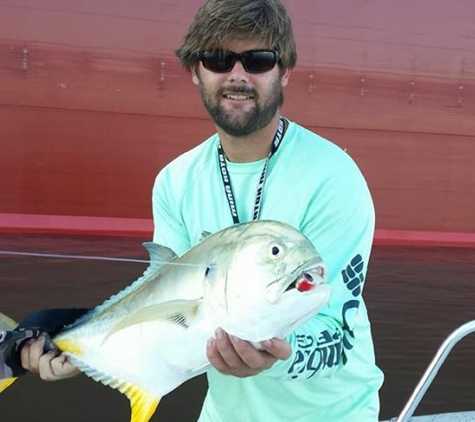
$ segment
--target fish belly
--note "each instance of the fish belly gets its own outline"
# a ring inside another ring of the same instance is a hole
[[[212,328],[205,322],[186,328],[169,322],[160,321],[137,324],[114,333],[110,336],[105,333],[98,333],[88,329],[75,330],[55,338],[55,342],[59,347],[81,371],[99,381],[111,385],[119,381],[129,382],[158,397],[162,397],[187,380],[206,371],[209,363],[206,357],[206,341],[212,334]],[[103,382],[111,379],[115,382]]]

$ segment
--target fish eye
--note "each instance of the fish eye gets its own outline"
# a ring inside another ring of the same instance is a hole
[[[280,244],[276,243],[272,243],[269,248],[270,256],[272,259],[276,259],[280,257],[284,251],[284,247]]]

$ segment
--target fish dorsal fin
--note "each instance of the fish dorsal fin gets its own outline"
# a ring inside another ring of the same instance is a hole
[[[174,251],[167,247],[151,242],[145,242],[143,245],[149,253],[150,259],[150,263],[142,276],[137,279],[131,284],[119,292],[113,295],[95,308],[74,322],[70,327],[78,325],[90,319],[94,315],[99,313],[113,305],[129,294],[130,294],[157,274],[170,262],[177,258],[177,256]]]
[[[143,278],[147,278],[152,274],[154,274],[161,270],[165,265],[174,260],[177,256],[174,251],[167,247],[151,242],[146,242],[142,244],[147,250],[149,254],[150,260],[149,266],[142,276]]]
[[[201,304],[202,300],[173,300],[146,307],[136,312],[129,315],[121,320],[116,324],[112,328],[105,337],[104,342],[111,336],[119,331],[137,324],[156,321],[168,321],[184,328],[188,328],[191,320],[195,317]]]
[[[150,395],[145,391],[131,384],[124,384],[123,390],[119,390],[128,397],[130,401],[131,413],[131,417],[130,422],[148,422],[153,415],[160,401],[160,399]]]
[[[0,331],[12,330],[18,326],[18,323],[4,314],[0,312]]]

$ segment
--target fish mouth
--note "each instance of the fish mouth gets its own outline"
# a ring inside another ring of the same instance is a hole
[[[316,286],[325,282],[324,277],[325,270],[321,265],[314,268],[311,268],[303,272],[288,285],[284,292],[290,291],[296,289],[301,292],[308,291],[312,289]]]
[[[267,286],[265,296],[270,303],[275,303],[284,293],[296,290],[297,291],[303,293],[313,290],[318,286],[327,283],[325,279],[327,270],[321,259],[316,257],[300,265],[293,271],[289,274],[279,279],[275,280]]]

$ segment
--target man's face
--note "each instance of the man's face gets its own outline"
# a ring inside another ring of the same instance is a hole
[[[239,137],[248,135],[267,126],[272,119],[278,114],[283,101],[283,87],[288,83],[289,71],[282,74],[278,65],[268,72],[260,73],[247,73],[241,62],[237,60],[232,69],[225,73],[218,73],[205,69],[201,63],[192,72],[193,82],[199,86],[203,102],[211,117],[217,126],[230,135]],[[224,46],[223,49],[230,50],[237,53],[254,49],[263,49],[268,47],[259,42],[245,41],[235,41]]]

